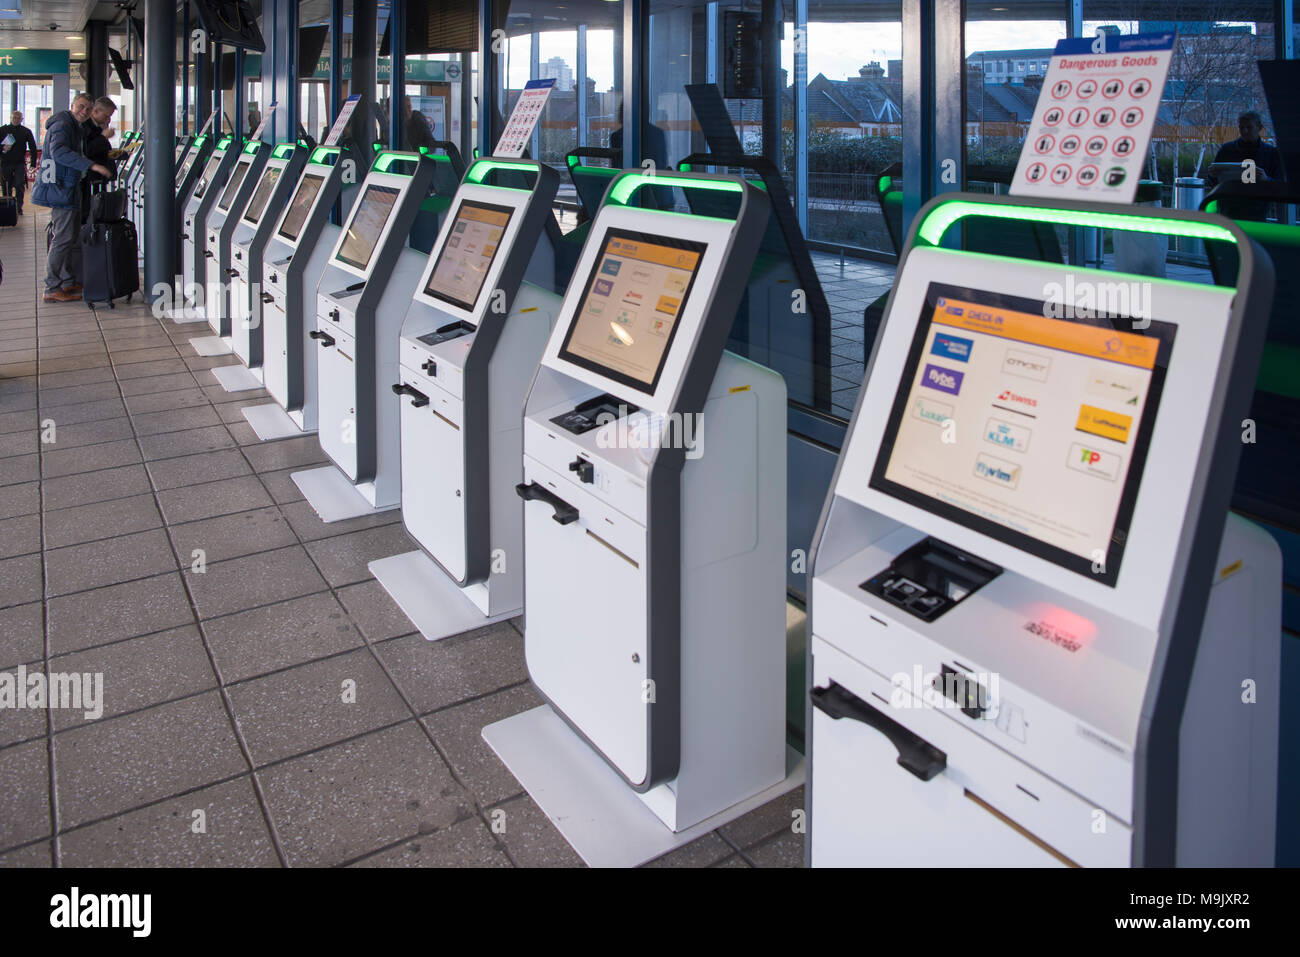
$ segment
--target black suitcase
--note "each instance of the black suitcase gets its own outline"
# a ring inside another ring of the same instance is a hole
[[[10,196],[0,196],[0,227],[7,227],[16,226],[18,221],[16,201],[14,197]]]
[[[90,199],[89,217],[92,222],[114,222],[126,220],[127,198],[126,189],[109,189],[105,188],[99,191],[94,191],[92,186],[92,193]]]
[[[89,305],[95,302],[107,302],[112,309],[114,298],[129,297],[140,289],[138,262],[138,244],[134,225],[130,221],[112,222],[92,222],[83,225],[81,233],[83,274],[82,298]]]

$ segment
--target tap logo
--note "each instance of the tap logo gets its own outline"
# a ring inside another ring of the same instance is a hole
[[[926,364],[922,384],[929,388],[953,395],[959,395],[964,373],[931,364]]]
[[[1080,443],[1072,443],[1067,458],[1066,466],[1083,473],[1114,482],[1118,478],[1121,462],[1120,456],[1102,451]]]

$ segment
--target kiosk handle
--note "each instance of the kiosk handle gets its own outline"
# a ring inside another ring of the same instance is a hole
[[[261,293],[261,300],[264,304],[268,304],[274,302],[274,296],[268,293]]]
[[[810,697],[814,706],[836,720],[846,717],[863,723],[879,731],[886,736],[898,751],[897,764],[923,781],[929,781],[946,769],[946,754],[832,680],[827,688],[817,687],[811,690]]]
[[[233,268],[229,268],[225,271],[229,277],[235,277],[239,275],[239,271]]]
[[[406,384],[401,383],[391,385],[393,393],[398,396],[409,395],[412,400],[412,406],[417,408],[427,406],[430,400],[426,395]]]
[[[335,345],[335,339],[324,332],[319,330],[313,330],[309,332],[309,337],[320,341],[324,347],[329,347]]]
[[[515,485],[516,491],[520,498],[526,501],[540,500],[552,506],[554,510],[553,520],[562,525],[570,524],[578,520],[580,514],[577,509],[535,482]]]

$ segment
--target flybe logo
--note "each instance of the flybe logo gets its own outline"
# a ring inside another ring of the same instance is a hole
[[[932,389],[954,395],[959,393],[964,373],[927,363],[924,372],[922,384]]]

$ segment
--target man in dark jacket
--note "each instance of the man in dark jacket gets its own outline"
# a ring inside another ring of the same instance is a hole
[[[27,182],[26,165],[35,168],[37,160],[37,146],[31,131],[23,125],[23,113],[14,110],[9,125],[0,126],[0,180],[6,195],[15,195],[17,214],[22,215]],[[24,165],[24,157],[29,157],[28,162]]]
[[[89,173],[81,182],[81,219],[84,224],[89,215],[91,186],[104,183],[116,177],[116,164],[111,157],[112,145],[105,135],[117,105],[107,96],[95,99],[89,118],[81,125],[84,138],[84,155],[93,162],[98,163],[111,171],[109,176],[105,177],[93,172]]]
[[[52,239],[47,259],[47,272],[43,302],[70,302],[81,299],[80,191],[79,186],[83,174],[89,170],[108,177],[112,171],[101,164],[93,162],[84,155],[82,125],[91,114],[93,99],[84,93],[74,98],[71,109],[57,113],[48,120],[41,164],[31,201],[51,209]]]

